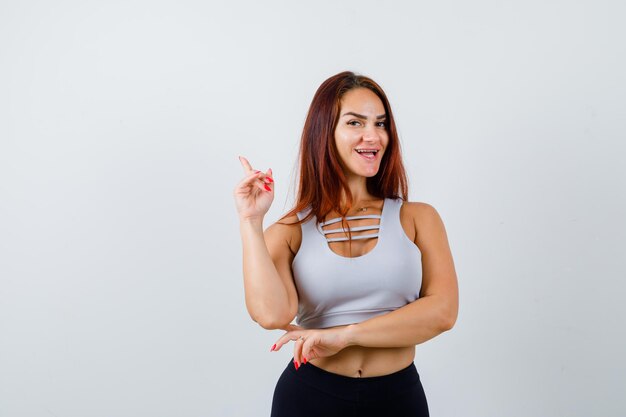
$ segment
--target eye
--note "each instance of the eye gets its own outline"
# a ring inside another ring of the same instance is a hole
[[[360,125],[360,122],[356,120],[352,120],[346,123],[351,126],[355,126]]]
[[[380,121],[382,122],[377,122],[377,125],[380,127],[384,127],[382,128],[386,127],[386,122],[384,121]]]

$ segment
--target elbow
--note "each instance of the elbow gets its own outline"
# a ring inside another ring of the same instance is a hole
[[[442,318],[440,328],[443,332],[451,330],[454,326],[456,321],[456,317],[453,317],[448,315]]]
[[[248,312],[252,320],[258,324],[264,329],[269,330],[284,329],[291,323],[296,316],[297,312],[297,305],[291,306],[287,309],[283,310],[274,308],[273,309],[261,308],[257,308],[253,309],[248,306]]]
[[[290,321],[287,322],[283,321],[261,321],[257,322],[261,327],[267,330],[271,330],[284,329],[292,322]]]
[[[454,326],[456,322],[458,314],[457,308],[449,307],[443,310],[440,315],[440,320],[439,324],[440,328],[443,332],[451,330]]]
[[[285,317],[271,317],[253,318],[253,320],[259,324],[263,328],[267,330],[271,330],[284,329],[290,324],[295,316],[289,318]]]
[[[254,320],[264,329],[269,330],[273,330],[277,329],[277,323],[278,322],[267,319],[260,319],[258,320]]]

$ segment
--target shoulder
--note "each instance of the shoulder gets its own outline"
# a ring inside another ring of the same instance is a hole
[[[297,223],[299,220],[296,214],[281,219],[269,226],[264,233],[266,241],[270,241],[288,246],[291,252],[295,255],[299,248],[302,237],[301,227]]]
[[[401,219],[404,226],[411,226],[414,232],[412,240],[417,244],[420,239],[439,232],[443,229],[443,222],[437,210],[430,204],[423,202],[413,202],[405,201],[401,207]]]
[[[439,216],[437,210],[431,205],[427,203],[423,202],[411,202],[407,201],[402,203],[401,210],[412,218],[416,221],[432,219]]]

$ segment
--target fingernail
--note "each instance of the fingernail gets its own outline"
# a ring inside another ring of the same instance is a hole
[[[268,182],[272,183],[274,182],[272,178],[268,176],[265,177],[265,178]]]
[[[255,170],[254,173],[259,173],[262,171],[258,170]]]
[[[303,364],[306,364],[307,362],[307,361],[306,357],[303,357]]]
[[[273,351],[274,351],[275,347],[276,349],[276,344],[275,344],[271,347],[270,352]]]
[[[296,361],[294,361],[294,365],[297,371],[299,368],[299,363]]]
[[[264,186],[267,191],[271,191],[271,189],[268,185],[264,184]]]

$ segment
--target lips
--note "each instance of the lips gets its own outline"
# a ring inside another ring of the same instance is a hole
[[[356,153],[363,158],[367,160],[375,160],[377,155],[380,150],[378,149],[373,148],[369,149],[365,148],[360,148],[362,149],[355,149]]]

